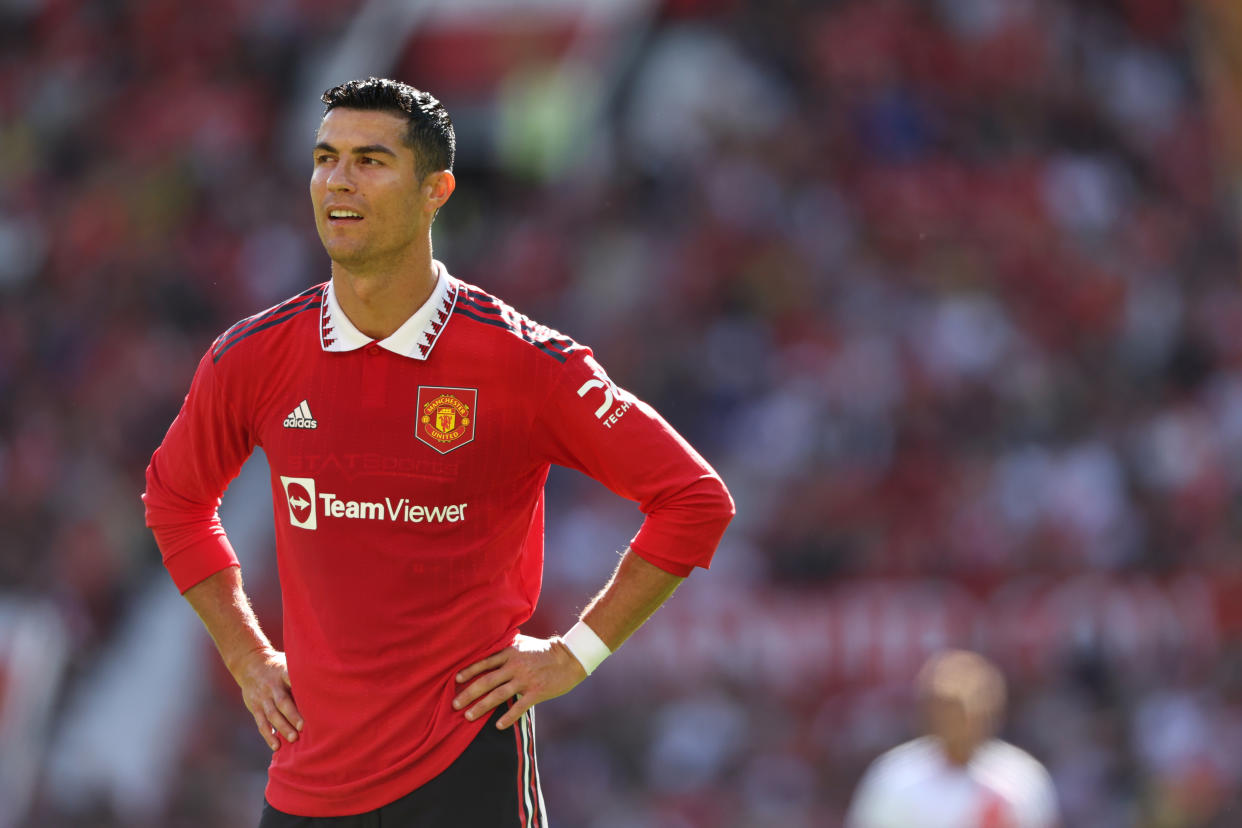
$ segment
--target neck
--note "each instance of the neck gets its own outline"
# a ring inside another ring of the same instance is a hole
[[[968,766],[979,744],[971,742],[952,741],[940,739],[941,752],[950,764],[961,767]]]
[[[397,267],[363,268],[332,262],[332,281],[337,300],[343,312],[361,333],[378,340],[390,336],[426,302],[435,287],[437,277],[429,246]]]

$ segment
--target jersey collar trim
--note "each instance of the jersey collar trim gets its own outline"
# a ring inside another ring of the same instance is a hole
[[[389,337],[378,341],[378,345],[396,354],[419,360],[427,359],[446,324],[455,302],[457,291],[450,286],[451,278],[441,262],[432,260],[438,279],[429,298],[418,310]],[[320,339],[323,351],[345,352],[359,349],[375,341],[357,329],[339,306],[332,281],[325,286],[321,312]]]

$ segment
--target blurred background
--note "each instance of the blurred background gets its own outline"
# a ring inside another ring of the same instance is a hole
[[[594,348],[614,379],[657,406],[724,475],[740,509],[709,573],[696,573],[672,602],[579,690],[539,709],[541,765],[552,823],[563,828],[837,826],[866,763],[917,731],[909,683],[924,656],[948,644],[976,648],[1005,667],[1012,699],[1005,735],[1049,766],[1069,828],[1242,826],[1242,301],[1237,238],[1242,162],[1242,7],[1230,0],[401,0],[216,0],[0,0],[0,826],[231,828],[256,825],[268,753],[197,619],[164,572],[138,502],[146,463],[178,409],[202,351],[229,324],[329,276],[305,192],[322,89],[368,73],[394,77],[439,95],[457,123],[459,188],[435,226],[435,253],[452,271]],[[642,515],[581,475],[555,471],[550,482],[545,597],[528,633],[563,631],[606,576]],[[231,488],[222,511],[262,619],[280,640],[268,486],[260,454]]]

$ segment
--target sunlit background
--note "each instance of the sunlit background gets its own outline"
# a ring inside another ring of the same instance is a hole
[[[322,89],[367,74],[396,77],[438,95],[457,122],[459,188],[435,225],[435,254],[455,273],[594,348],[614,379],[654,404],[723,473],[740,510],[709,573],[697,572],[666,609],[574,693],[540,707],[540,752],[548,809],[557,828],[834,828],[866,763],[916,731],[909,682],[924,656],[945,644],[972,646],[998,660],[1012,682],[1007,737],[1038,756],[1052,772],[1068,828],[1235,828],[1242,823],[1242,299],[1237,240],[1242,164],[1242,6],[1231,0],[441,0],[212,0],[0,0],[0,828],[242,828],[257,824],[268,753],[206,634],[163,570],[138,502],[146,463],[178,408],[202,351],[229,324],[329,276],[305,192]],[[639,525],[641,514],[583,476],[555,471],[550,483],[545,597],[528,633],[565,631]],[[262,619],[280,638],[269,490],[260,453],[230,490],[222,510]]]

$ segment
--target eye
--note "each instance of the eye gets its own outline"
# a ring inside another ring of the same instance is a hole
[[[323,164],[328,162],[333,159],[332,155],[325,153],[319,153],[314,156],[314,164]]]
[[[361,163],[365,165],[382,165],[382,161],[376,158],[368,156],[362,156]]]

